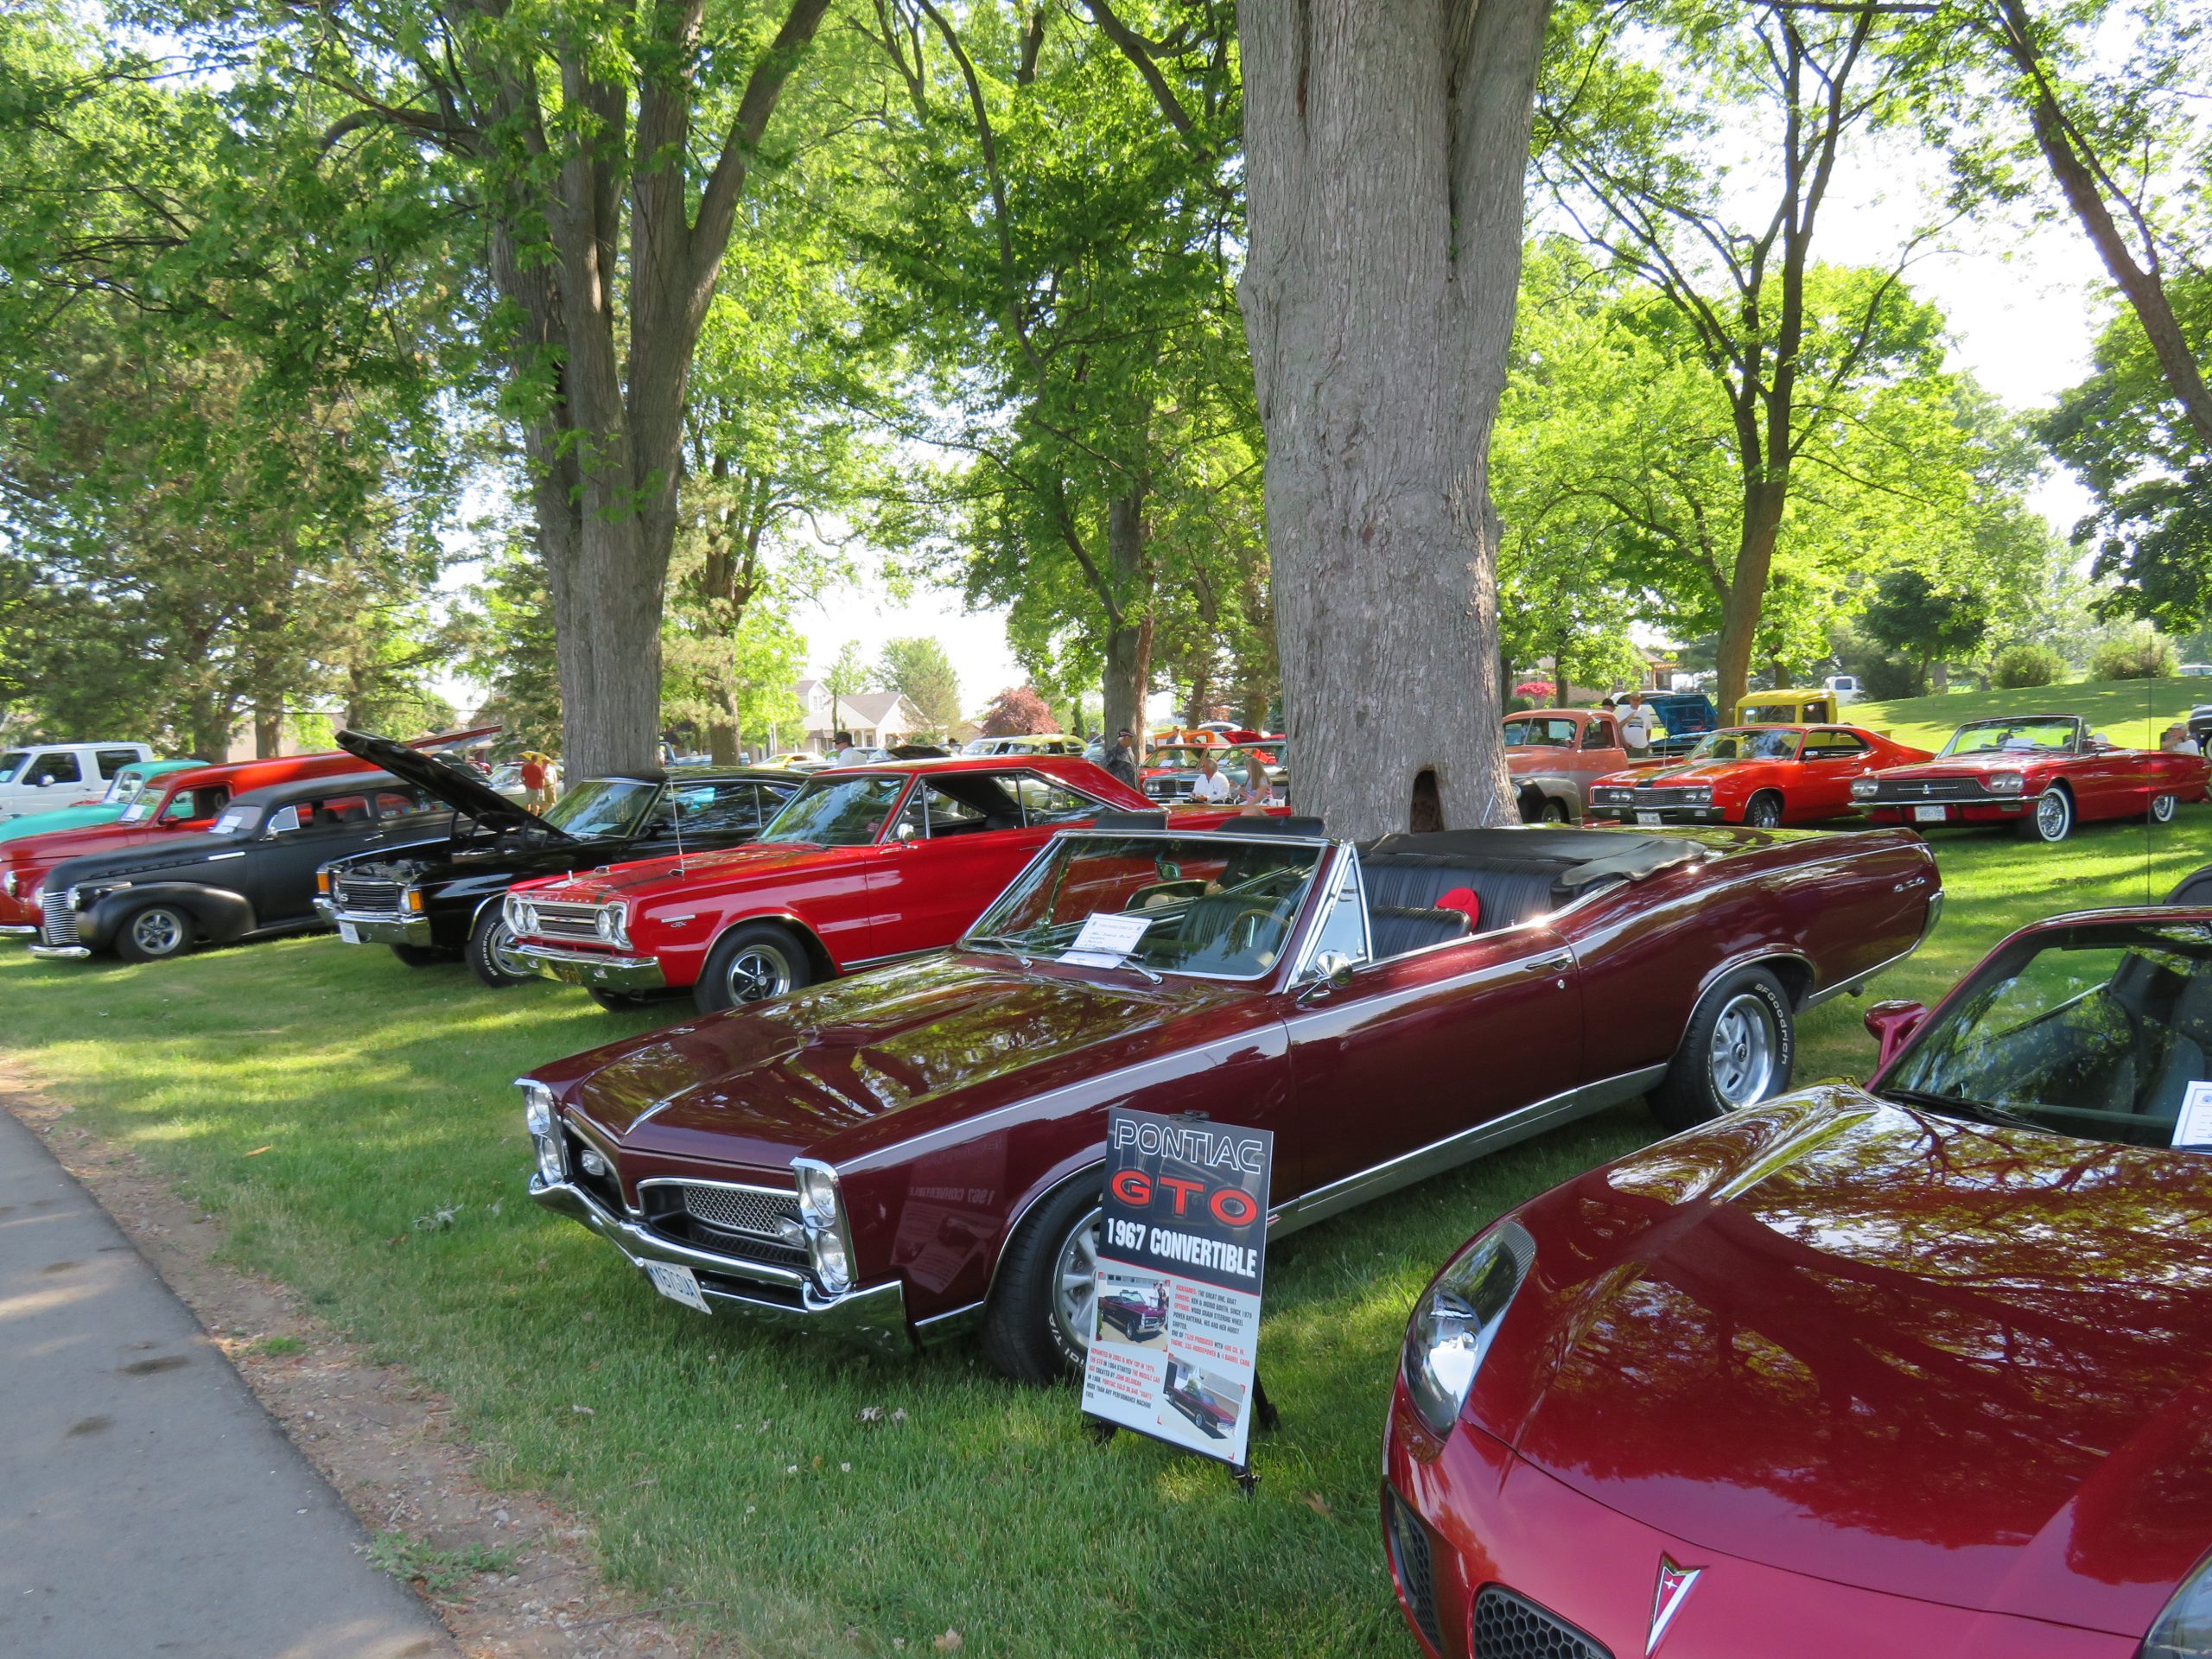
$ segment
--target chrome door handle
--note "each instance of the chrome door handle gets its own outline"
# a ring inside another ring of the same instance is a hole
[[[1560,951],[1539,962],[1535,965],[1541,972],[1556,972],[1574,967],[1575,958],[1571,951]]]

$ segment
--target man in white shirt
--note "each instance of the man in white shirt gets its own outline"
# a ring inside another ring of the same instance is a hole
[[[1657,724],[1654,711],[1645,707],[1641,690],[1630,692],[1628,702],[1616,710],[1624,750],[1631,756],[1640,756],[1648,751]]]
[[[1219,771],[1211,752],[1200,755],[1199,775],[1193,784],[1190,798],[1194,802],[1211,804],[1227,804],[1232,798],[1232,787],[1227,776]]]
[[[868,751],[857,746],[849,732],[839,731],[834,734],[834,740],[839,747],[833,763],[838,766],[866,765],[870,758]]]

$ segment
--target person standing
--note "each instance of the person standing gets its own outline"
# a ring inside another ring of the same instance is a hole
[[[1214,756],[1210,750],[1200,755],[1198,777],[1193,783],[1190,798],[1193,802],[1211,804],[1226,804],[1232,799],[1233,787],[1228,776],[1218,770]]]
[[[1109,750],[1103,764],[1104,769],[1132,790],[1139,789],[1138,770],[1133,731],[1123,728],[1117,734],[1115,744]]]
[[[833,740],[838,748],[833,764],[840,766],[866,765],[869,758],[868,753],[856,745],[850,732],[841,730],[833,734]]]
[[[1641,690],[1630,692],[1626,703],[1618,708],[1616,712],[1624,749],[1632,760],[1647,756],[1656,726],[1656,715],[1644,703]]]

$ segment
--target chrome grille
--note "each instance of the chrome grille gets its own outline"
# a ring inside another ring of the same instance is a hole
[[[739,1232],[787,1243],[779,1224],[798,1224],[799,1217],[797,1192],[779,1193],[763,1191],[685,1184],[679,1189],[686,1214],[720,1230]]]
[[[49,890],[43,896],[41,916],[41,943],[49,947],[75,946],[79,942],[79,919],[69,893]]]
[[[402,890],[400,884],[389,880],[342,873],[334,882],[334,895],[340,909],[357,913],[395,916],[400,914]]]
[[[1192,780],[1187,777],[1161,776],[1145,780],[1144,791],[1149,798],[1165,800],[1180,800],[1189,798],[1193,788]]]
[[[543,937],[600,941],[597,921],[601,907],[596,904],[527,899],[537,918],[536,931]]]
[[[1473,1628],[1474,1659],[1613,1659],[1609,1649],[1537,1605],[1501,1586],[1486,1586],[1477,1596]]]
[[[1418,1628],[1433,1648],[1441,1649],[1440,1630],[1435,1600],[1431,1551],[1426,1530],[1394,1492],[1386,1490],[1385,1503],[1388,1513],[1389,1548],[1408,1607]]]
[[[1876,779],[1876,791],[1871,798],[1876,804],[1911,804],[1941,803],[1976,802],[1995,799],[2020,800],[2021,795],[1996,797],[1986,791],[1977,779],[1962,778],[1914,781]]]

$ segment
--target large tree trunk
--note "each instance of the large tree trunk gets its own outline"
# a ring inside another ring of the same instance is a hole
[[[1787,496],[1787,474],[1745,486],[1743,524],[1733,572],[1724,601],[1723,624],[1716,654],[1716,699],[1721,724],[1733,723],[1736,708],[1748,691],[1749,667]]]
[[[1517,284],[1533,97],[1549,0],[1241,0],[1251,253],[1241,289],[1268,448],[1265,493],[1287,732],[1299,753],[1295,804],[1325,817],[1332,834],[1361,838],[1407,828],[1429,796],[1447,827],[1516,820],[1502,746],[1495,556],[1499,529],[1485,485],[1489,438],[1505,372]]]
[[[1116,598],[1116,610],[1109,625],[1103,682],[1103,728],[1109,738],[1124,728],[1136,734],[1139,754],[1145,749],[1145,706],[1151,675],[1153,624],[1149,573],[1145,555],[1142,491],[1135,491],[1108,503],[1108,547],[1109,576]]]
[[[257,706],[254,712],[254,736],[257,759],[270,759],[277,757],[281,753],[283,711],[281,705],[264,702]]]

